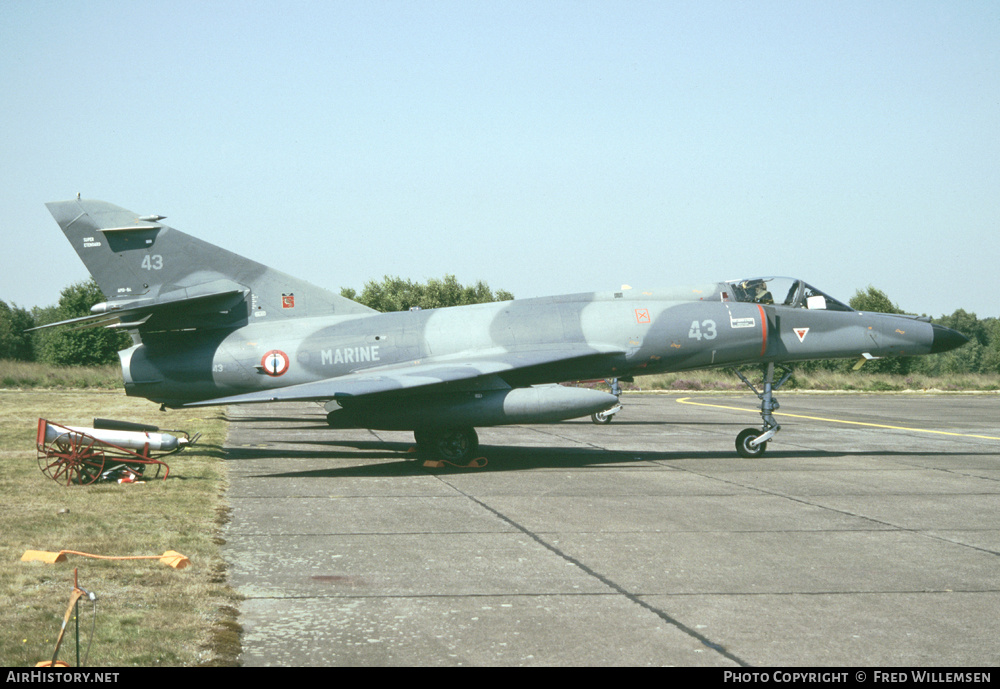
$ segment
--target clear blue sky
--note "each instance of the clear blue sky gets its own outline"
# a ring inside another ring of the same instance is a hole
[[[872,283],[907,311],[940,316],[962,307],[983,317],[1000,315],[1000,3],[989,1],[588,2],[526,1],[127,2],[8,0],[0,1],[0,299],[27,307],[54,304],[63,287],[88,275],[42,204],[81,195],[168,217],[167,224],[335,291],[390,274],[421,281],[453,272],[462,283],[483,279],[520,297],[614,289],[625,283],[644,289],[771,274],[799,276],[842,300]]]

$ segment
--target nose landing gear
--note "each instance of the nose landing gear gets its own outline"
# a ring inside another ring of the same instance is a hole
[[[793,370],[784,366],[779,366],[782,375],[778,382],[774,383],[775,371],[775,363],[767,363],[762,384],[763,389],[761,393],[740,370],[735,368],[731,369],[741,380],[761,401],[761,410],[762,426],[760,430],[753,428],[746,428],[738,434],[735,445],[737,452],[741,457],[748,458],[759,457],[764,454],[767,444],[780,429],[780,425],[775,421],[773,414],[780,406],[773,393],[781,387],[791,377]]]

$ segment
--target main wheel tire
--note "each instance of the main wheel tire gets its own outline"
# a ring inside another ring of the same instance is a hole
[[[737,437],[735,443],[736,449],[739,455],[744,458],[752,458],[759,457],[764,454],[767,445],[766,441],[754,447],[750,445],[751,441],[762,435],[762,431],[752,428],[747,428],[740,432]]]
[[[479,446],[478,436],[474,428],[470,427],[462,428],[438,429],[431,431],[421,431],[417,437],[418,449],[433,459],[445,461],[452,463],[469,463],[475,456]]]

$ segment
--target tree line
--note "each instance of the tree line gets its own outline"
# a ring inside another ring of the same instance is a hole
[[[124,332],[103,328],[75,329],[71,326],[27,332],[29,328],[91,314],[90,307],[106,300],[95,281],[89,280],[63,288],[57,305],[27,309],[0,300],[0,359],[40,362],[58,366],[78,365],[85,366],[117,362],[117,351],[131,345],[131,338]],[[936,318],[933,322],[957,330],[971,338],[969,343],[955,350],[930,357],[900,357],[871,361],[865,365],[864,371],[904,375],[917,374],[933,376],[971,373],[1000,374],[1000,319],[993,317],[980,319],[973,313],[958,308],[953,314]],[[342,288],[341,295],[381,312],[402,311],[417,308],[427,309],[514,299],[512,293],[501,289],[494,291],[483,280],[471,285],[461,285],[453,274],[441,279],[430,279],[425,284],[386,275],[381,281],[369,280],[359,294],[353,288]],[[882,290],[869,286],[856,292],[848,304],[856,310],[892,313],[903,313]],[[839,361],[815,361],[801,364],[805,370],[848,370],[855,362]]]
[[[118,362],[117,351],[131,345],[130,337],[124,332],[101,328],[78,329],[68,326],[25,332],[30,328],[91,314],[90,307],[106,299],[93,279],[73,284],[63,289],[57,305],[27,309],[0,300],[0,359],[40,362],[58,366],[90,366]]]

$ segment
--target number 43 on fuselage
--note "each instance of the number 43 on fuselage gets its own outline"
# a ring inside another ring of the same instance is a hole
[[[772,394],[788,376],[775,381],[775,366],[813,359],[917,355],[948,351],[968,341],[962,334],[915,317],[858,312],[798,279],[764,278],[717,282],[662,291],[631,289],[382,314],[333,293],[170,228],[159,215],[142,216],[102,201],[76,199],[47,206],[107,298],[90,316],[65,323],[125,329],[134,343],[120,353],[126,392],[172,407],[303,400],[324,402],[331,426],[413,431],[421,451],[456,461],[468,459],[477,448],[476,426],[551,422],[607,412],[618,404],[617,396],[602,391],[558,385],[563,381],[600,378],[624,379],[641,374],[718,367],[732,367],[761,397],[762,427],[741,432],[736,448],[745,456],[760,455],[778,428],[771,414],[777,406]],[[766,367],[760,392],[737,369],[755,363]]]

